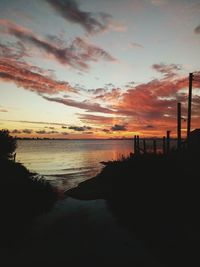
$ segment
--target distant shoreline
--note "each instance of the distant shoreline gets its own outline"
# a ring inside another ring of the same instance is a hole
[[[107,139],[103,138],[93,138],[83,139],[85,138],[79,139],[63,138],[17,138],[17,140],[36,140],[34,141],[41,140],[67,140],[74,141],[72,140],[77,141],[85,141],[102,140],[100,141],[107,140],[116,140],[120,141],[125,140],[132,140],[135,138],[105,138]],[[141,138],[143,141],[143,139],[151,141],[151,140],[155,140],[162,141],[162,138],[160,137],[151,137],[146,138]],[[178,139],[176,138],[171,138],[171,140],[175,141]],[[185,140],[184,138],[181,140]]]

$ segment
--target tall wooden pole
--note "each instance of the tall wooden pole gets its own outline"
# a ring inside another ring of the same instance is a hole
[[[181,148],[181,103],[177,103],[177,150],[180,150]]]
[[[167,142],[166,146],[167,145],[166,149],[167,155],[169,153],[170,149],[170,132],[168,129],[167,134]]]
[[[191,120],[191,110],[192,94],[192,87],[193,73],[189,73],[189,87],[188,102],[188,112],[187,127],[187,138],[188,148],[189,146],[190,140],[190,136]]]
[[[166,138],[167,137],[163,136],[163,154],[166,154]]]
[[[146,141],[147,140],[143,139],[143,149],[145,155],[146,153]]]
[[[139,135],[137,135],[137,152],[139,155],[140,151],[140,142]]]
[[[137,154],[137,138],[135,134],[134,139],[134,153]]]
[[[154,138],[153,143],[153,153],[156,154],[157,154],[157,150],[156,141]]]

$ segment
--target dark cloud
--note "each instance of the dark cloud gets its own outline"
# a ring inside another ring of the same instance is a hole
[[[68,135],[70,133],[66,132],[62,132],[62,135]]]
[[[72,43],[71,48],[75,53],[76,51],[77,57],[78,57],[80,61],[96,61],[100,58],[105,60],[108,61],[115,61],[115,57],[114,59],[109,53],[102,49],[97,46],[91,44],[87,41],[79,37],[77,37]]]
[[[99,93],[96,97],[95,95],[95,99],[99,99],[99,100],[112,102],[112,101],[116,102],[121,97],[122,93],[122,92],[121,88],[113,88],[108,90],[107,89],[104,93],[100,94]]]
[[[48,97],[43,96],[43,98],[49,101],[60,103],[65,105],[75,107],[77,108],[86,110],[86,112],[93,112],[110,113],[114,113],[114,110],[104,107],[97,103],[91,103],[87,101],[84,101],[80,102],[70,99],[68,99]]]
[[[48,131],[47,134],[56,134],[60,132],[53,130],[52,131]]]
[[[71,126],[67,128],[75,131],[82,131],[91,130],[92,128],[88,126]]]
[[[147,124],[146,128],[150,129],[155,127],[152,125],[148,125]]]
[[[132,42],[129,43],[129,48],[144,48],[144,46],[138,43]]]
[[[102,129],[102,131],[106,133],[110,133],[110,130],[108,129]]]
[[[120,125],[116,124],[110,128],[112,129],[110,130],[117,131],[126,131],[127,130],[125,125]]]
[[[56,131],[50,131],[40,130],[35,132],[38,134],[56,134],[60,132]]]
[[[200,34],[200,25],[198,25],[194,30],[194,31],[196,34]]]
[[[24,129],[23,128],[22,133],[30,134],[34,131],[31,129]]]
[[[58,62],[62,64],[71,66],[71,67],[83,70],[89,70],[89,62],[96,62],[100,59],[108,61],[115,61],[115,59],[107,52],[99,47],[94,45],[83,39],[78,37],[73,40],[71,44],[66,47],[63,41],[63,44],[56,42],[52,40],[46,40],[42,39],[35,35],[29,30],[25,28],[5,20],[0,20],[0,24],[5,28],[4,31],[9,34],[17,38],[24,43],[28,43],[33,45],[41,51],[42,50],[49,55],[53,56]]]
[[[128,82],[125,86],[126,88],[130,88],[134,86],[135,86],[135,82],[133,81]]]
[[[104,87],[114,87],[114,84],[112,83],[108,83],[104,85],[106,86]]]
[[[19,130],[15,129],[10,133],[15,134],[20,134],[23,133]]]
[[[90,93],[94,94],[95,95],[102,94],[106,92],[106,89],[104,88],[98,88],[94,89],[88,89],[87,92]]]
[[[87,132],[82,133],[84,134],[93,134],[93,132],[91,131],[87,131]]]
[[[171,78],[175,76],[176,76],[176,72],[182,69],[182,67],[180,65],[176,64],[167,64],[169,65],[165,64],[161,63],[162,64],[154,64],[153,63],[152,68],[155,70],[159,72],[164,75],[165,78]]]
[[[111,16],[107,14],[104,13],[94,14],[90,12],[82,11],[79,7],[76,0],[46,0],[56,11],[58,13],[65,19],[70,22],[75,23],[83,27],[88,33],[92,34],[101,32],[106,30],[109,26],[109,22],[111,18]]]
[[[40,130],[35,132],[38,134],[46,134],[48,133],[44,130]]]
[[[7,43],[6,45],[2,43],[0,43],[0,57],[6,58],[9,59],[13,59],[17,60],[23,58],[21,57],[27,56],[26,49],[24,45],[20,42],[10,44],[12,43]]]

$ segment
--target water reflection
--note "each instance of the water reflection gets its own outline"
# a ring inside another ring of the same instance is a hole
[[[132,140],[56,140],[18,140],[17,161],[21,162],[29,169],[45,176],[59,187],[67,188],[75,186],[80,182],[96,175],[104,166],[99,162],[119,159],[122,155],[127,156],[133,151],[133,144]]]

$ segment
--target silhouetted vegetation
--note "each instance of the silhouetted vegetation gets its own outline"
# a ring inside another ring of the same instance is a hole
[[[106,199],[108,206],[120,224],[127,228],[140,240],[145,240],[147,247],[155,253],[162,263],[170,264],[168,266],[179,266],[180,262],[189,264],[198,260],[198,253],[200,237],[199,222],[200,224],[199,211],[200,198],[199,191],[199,174],[198,159],[197,155],[185,152],[179,153],[175,151],[168,155],[156,154],[133,155],[129,158],[118,161],[109,162],[98,176],[79,185],[79,187],[68,191],[67,194],[73,197],[81,199],[87,199],[102,198]]]
[[[21,235],[23,230],[25,230],[27,225],[37,216],[49,210],[56,200],[56,193],[54,189],[47,181],[35,174],[30,172],[21,164],[10,160],[16,148],[16,140],[10,136],[8,131],[2,130],[0,133],[0,147],[1,151],[0,164],[0,200],[1,222],[0,235],[1,233],[1,242],[5,242],[10,240],[14,240],[14,237]]]
[[[5,158],[9,159],[12,158],[15,151],[17,147],[17,143],[16,138],[9,135],[9,131],[5,129],[1,129],[3,130],[0,130],[0,160],[1,158]]]

